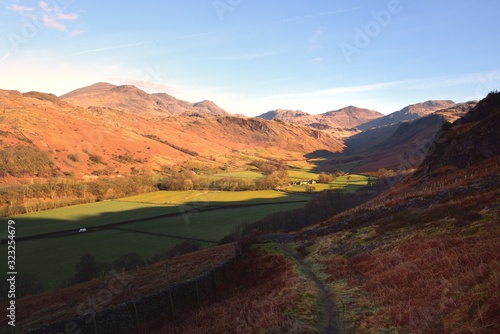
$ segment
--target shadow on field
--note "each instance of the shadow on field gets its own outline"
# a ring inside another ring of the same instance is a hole
[[[44,291],[52,290],[66,286],[67,278],[74,276],[76,266],[84,254],[91,254],[99,264],[113,263],[123,256],[134,253],[150,262],[156,255],[165,253],[183,243],[199,244],[202,249],[219,244],[222,239],[231,234],[241,225],[257,221],[273,213],[304,207],[311,196],[276,191],[276,198],[272,193],[248,200],[241,200],[245,195],[235,191],[234,195],[225,193],[219,197],[213,194],[204,198],[199,196],[193,201],[178,206],[145,204],[136,202],[106,201],[67,207],[13,217],[9,218],[15,221],[16,264],[18,272],[38,276],[42,282]],[[7,253],[7,235],[6,230],[0,234],[0,249]],[[84,228],[85,232],[78,232]]]
[[[318,174],[322,172],[333,172],[342,171],[348,173],[353,172],[353,168],[365,157],[361,154],[346,154],[344,150],[344,152],[333,152],[325,150],[317,150],[304,155],[308,162],[315,166],[310,171]]]
[[[218,240],[210,240],[186,237],[138,230],[137,225],[133,229],[124,227],[128,225],[163,219],[168,223],[168,218],[182,218],[188,225],[192,216],[212,211],[221,211],[220,219],[224,220],[224,209],[233,211],[226,219],[233,219],[238,209],[251,208],[266,210],[266,207],[280,205],[304,203],[310,199],[310,195],[284,192],[280,192],[280,198],[255,198],[250,200],[236,201],[194,201],[176,206],[157,205],[153,206],[149,203],[144,203],[147,207],[116,212],[103,212],[95,214],[89,211],[87,217],[77,220],[68,220],[57,218],[57,210],[69,211],[72,207],[51,210],[55,216],[48,218],[39,218],[22,215],[10,218],[16,222],[16,242],[21,242],[31,240],[57,238],[103,231],[112,229],[138,233],[146,233],[178,239],[218,243]],[[1,234],[0,244],[5,244],[8,240],[5,233]],[[117,202],[123,202],[118,200],[99,202],[106,211],[106,203]],[[141,204],[141,202],[124,202],[129,203]],[[287,210],[286,206],[283,210]]]

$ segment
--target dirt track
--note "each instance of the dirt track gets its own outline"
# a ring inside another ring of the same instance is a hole
[[[337,313],[334,300],[327,286],[317,276],[312,270],[309,264],[305,262],[301,255],[298,253],[287,244],[282,242],[279,246],[286,254],[296,260],[307,277],[314,282],[318,289],[320,293],[321,303],[322,301],[324,315],[326,323],[325,334],[339,334],[340,332],[337,319]]]

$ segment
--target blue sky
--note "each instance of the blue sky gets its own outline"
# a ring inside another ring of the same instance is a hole
[[[209,99],[230,112],[254,116],[276,108],[298,109],[311,113],[320,113],[350,105],[373,109],[386,114],[400,109],[406,105],[431,99],[451,99],[457,102],[483,98],[489,91],[500,88],[500,73],[498,33],[500,29],[500,0],[445,0],[441,1],[393,0],[378,1],[344,0],[339,1],[271,0],[112,1],[78,0],[0,0],[0,89],[35,90],[59,95],[80,87],[99,82],[118,84],[133,84],[149,92],[166,92],[178,98],[193,102]]]

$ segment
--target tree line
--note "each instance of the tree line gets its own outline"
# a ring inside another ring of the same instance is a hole
[[[254,161],[252,165],[258,167],[264,177],[255,180],[251,179],[230,177],[213,177],[201,176],[190,170],[186,170],[178,172],[174,171],[168,177],[161,179],[152,174],[134,175],[118,178],[105,177],[90,181],[79,180],[69,177],[50,177],[29,183],[0,185],[0,216],[4,217],[74,205],[141,194],[147,192],[161,190],[202,190],[235,191],[264,190],[280,188],[287,185],[289,181],[288,172],[285,165],[280,162]],[[0,155],[0,165],[4,162],[3,171],[9,175],[32,175],[34,171],[38,169],[41,177],[43,171],[50,174],[53,167],[46,153],[30,147],[22,148],[18,147],[15,154],[28,153],[27,161],[40,158],[40,161],[25,164],[31,172],[23,174],[18,160],[14,163],[5,162],[10,154],[14,154],[9,149],[1,150]]]
[[[104,178],[86,182],[68,178],[53,178],[29,184],[5,185],[0,187],[0,216],[4,217],[56,208],[65,206],[92,202],[129,196],[136,195],[146,192],[158,190],[156,185],[157,181],[152,175],[138,175],[119,178]]]
[[[201,176],[190,170],[186,170],[174,173],[157,184],[158,190],[204,190],[235,191],[266,190],[279,188],[288,185],[289,181],[288,169],[284,163],[271,161],[260,161],[256,160],[250,164],[258,168],[263,175],[263,177],[255,180],[242,178],[228,177],[217,178],[213,177]]]

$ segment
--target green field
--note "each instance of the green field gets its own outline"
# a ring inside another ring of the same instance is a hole
[[[66,230],[77,230],[83,227],[93,227],[108,224],[113,222],[134,219],[146,218],[179,211],[178,207],[174,206],[163,206],[141,203],[114,201],[103,201],[94,203],[71,206],[17,216],[10,218],[16,221],[16,236],[21,237]],[[5,239],[6,235],[5,231],[1,231],[0,238]]]
[[[112,262],[121,255],[133,252],[137,253],[145,259],[150,259],[154,254],[167,250],[188,239],[200,239],[208,241],[199,243],[204,247],[209,247],[233,231],[239,224],[256,221],[272,213],[303,207],[310,197],[304,195],[273,191],[228,192],[180,191],[160,191],[121,199],[74,206],[17,216],[12,218],[16,223],[16,236],[20,237],[67,230],[75,232],[82,227],[94,227],[136,219],[137,222],[123,224],[102,230],[79,233],[63,236],[19,241],[16,246],[18,271],[37,275],[42,278],[46,290],[61,287],[65,279],[72,275],[76,264],[84,253],[91,253],[98,262]],[[216,210],[201,212],[189,212],[192,208],[206,209],[216,206]],[[142,218],[151,218],[164,214],[177,214],[172,216],[141,221]],[[7,250],[4,243],[1,248]],[[230,205],[230,208],[220,207]],[[2,239],[6,237],[4,232]]]
[[[297,208],[304,206],[305,202],[298,203],[263,205],[210,211],[197,214],[189,214],[122,225],[114,229],[95,232],[80,233],[63,237],[22,241],[17,246],[18,271],[32,273],[41,277],[47,290],[61,286],[65,278],[73,274],[75,265],[83,254],[87,252],[93,255],[98,262],[111,262],[123,254],[134,252],[147,259],[156,253],[169,249],[182,242],[187,238],[213,240],[215,243],[201,243],[204,248],[213,245],[232,231],[239,224],[258,220],[272,213]],[[22,217],[16,217],[16,224],[23,221]]]
[[[205,207],[211,205],[222,205],[268,203],[278,203],[286,201],[307,201],[308,197],[270,190],[266,191],[255,191],[239,192],[199,191],[193,190],[191,191],[162,191],[147,193],[118,200],[112,200],[72,206],[22,215],[12,218],[18,221],[16,225],[16,236],[20,237],[66,230],[77,230],[83,227],[94,227],[126,220],[146,218],[172,213],[180,212],[179,206],[194,206]],[[6,239],[6,231],[1,231],[0,238]],[[184,211],[190,208],[185,208]]]
[[[238,225],[255,221],[273,213],[303,207],[310,198],[305,185],[286,188],[286,192],[270,190],[264,191],[228,192],[214,191],[158,191],[120,199],[73,206],[17,216],[12,218],[16,223],[16,234],[17,238],[61,231],[70,231],[74,234],[18,241],[16,249],[18,271],[34,274],[42,278],[45,289],[49,290],[63,285],[65,279],[72,275],[76,264],[84,253],[91,253],[98,262],[113,262],[121,255],[133,252],[137,253],[145,259],[149,259],[155,254],[167,250],[188,239],[200,239],[201,247],[209,247],[233,231]],[[352,191],[367,183],[367,177],[360,175],[349,175],[337,178],[329,184],[314,184],[315,191],[343,188]],[[290,173],[292,179],[316,179],[318,175],[309,170],[294,170]],[[82,227],[91,228],[100,226],[101,230],[76,233]],[[241,172],[252,178],[253,172]],[[7,234],[3,230],[0,236],[4,240]],[[2,243],[2,249],[6,250],[6,245]],[[197,212],[192,209],[202,210]]]
[[[337,185],[341,186],[344,185],[351,185],[366,186],[368,181],[368,177],[364,175],[356,174],[347,174],[349,175],[340,176],[335,178],[331,183]]]
[[[164,191],[152,192],[120,199],[120,201],[124,201],[155,204],[187,205],[191,204],[198,205],[202,203],[205,205],[230,204],[253,203],[264,203],[290,201],[295,201],[306,200],[309,198],[298,195],[292,195],[282,192],[273,190],[251,191],[228,192],[220,191],[206,191],[190,190],[188,191]]]
[[[325,184],[315,183],[317,184],[307,185],[298,185],[287,188],[288,191],[300,193],[304,193],[308,192],[308,188],[312,186],[313,192],[319,192],[327,190],[330,190],[341,189],[345,187],[339,187],[332,184]]]
[[[289,170],[289,176],[292,181],[303,180],[309,180],[309,179],[313,180],[317,180],[319,173],[315,172],[310,169],[293,169]]]
[[[322,183],[318,183],[309,185],[298,185],[287,188],[287,191],[296,192],[300,193],[303,192],[307,192],[309,187],[314,188],[314,192],[318,192],[328,190],[343,189],[348,192],[352,192],[356,191],[360,187],[368,185],[368,177],[363,175],[357,174],[349,174],[342,176],[336,177],[333,181],[327,184]],[[295,175],[302,176],[306,176],[309,174],[306,172],[302,172],[298,171]],[[317,178],[300,177],[296,177],[297,179],[316,180]]]

